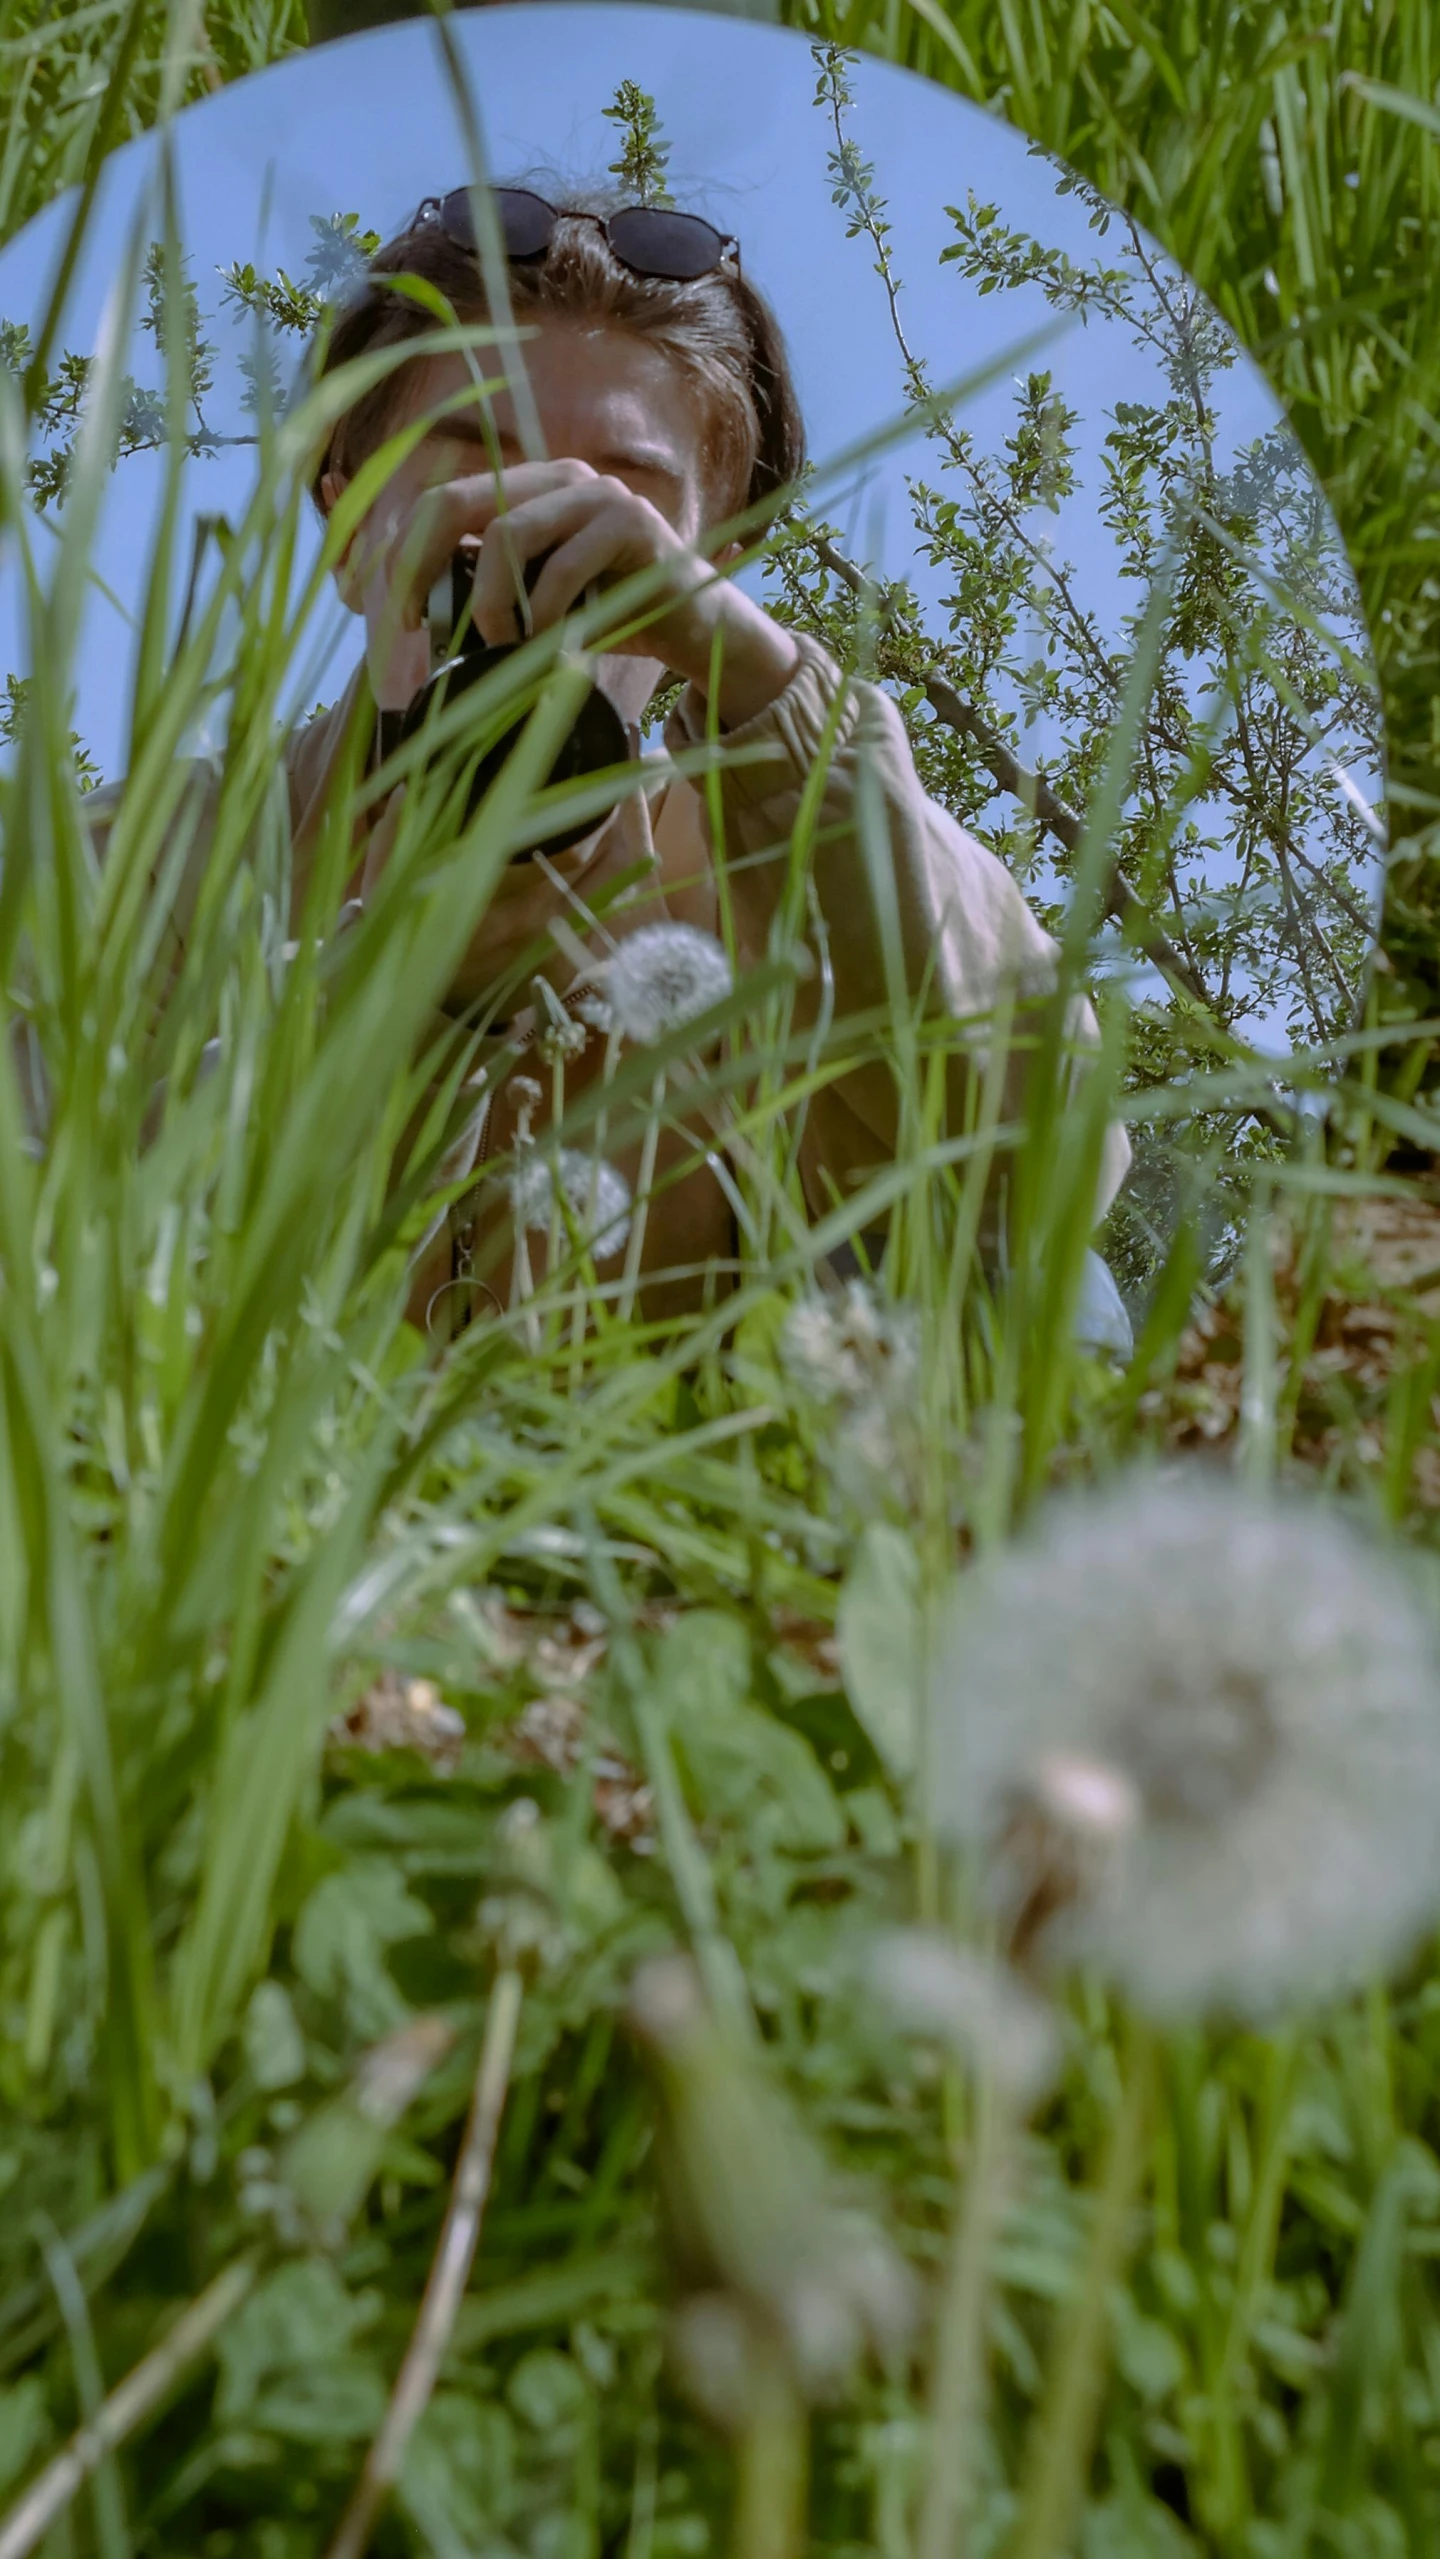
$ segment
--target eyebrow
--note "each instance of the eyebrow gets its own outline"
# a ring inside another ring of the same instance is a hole
[[[628,469],[644,472],[667,481],[678,487],[684,484],[685,474],[658,449],[637,446],[616,448],[599,455],[598,467],[603,471],[618,472]],[[460,415],[436,421],[426,435],[460,442],[488,453],[490,444],[480,423]],[[508,430],[496,429],[496,439],[502,448],[507,444],[515,447],[517,440]]]

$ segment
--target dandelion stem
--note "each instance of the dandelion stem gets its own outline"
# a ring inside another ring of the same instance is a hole
[[[1238,1457],[1240,1469],[1251,1485],[1261,1493],[1273,1479],[1276,1459],[1276,1410],[1278,1393],[1274,1285],[1270,1248],[1272,1215],[1270,1182],[1263,1174],[1256,1178],[1246,1239],[1245,1264],[1245,1332]]]
[[[608,1130],[609,1096],[620,1053],[621,1037],[612,1025],[607,1034],[601,1074],[601,1098],[595,1124],[586,1208],[586,1236],[593,1237],[597,1222],[600,1172]],[[571,1387],[576,1390],[580,1382],[583,1347],[587,1322],[587,1302],[585,1290],[578,1285],[571,1332]],[[602,1303],[597,1296],[594,1301],[598,1320]]]
[[[523,1226],[517,1223],[514,1240],[514,1253],[510,1294],[512,1306],[520,1306],[527,1347],[534,1354],[538,1354],[540,1347],[539,1325],[534,1306],[534,1283],[527,1234]]]
[[[162,2341],[110,2393],[91,2421],[80,2428],[0,2522],[0,2559],[26,2559],[93,2473],[162,2401],[184,2368],[204,2351],[253,2286],[258,2262],[251,2256],[233,2263],[181,2314]]]
[[[808,2433],[806,2417],[783,2352],[777,2349],[763,2359],[763,2369],[756,2375],[755,2406],[736,2443],[732,2559],[796,2559],[805,2546],[808,2475]]]
[[[638,2435],[629,2527],[623,2559],[651,2559],[655,2533],[658,2482],[657,2467],[657,2427],[653,2414],[643,2422]]]
[[[448,2208],[415,2327],[379,2430],[367,2454],[357,2486],[330,2548],[328,2559],[361,2559],[388,2493],[400,2473],[408,2445],[433,2392],[474,2258],[491,2181],[496,2144],[512,2067],[523,1992],[522,1976],[516,1965],[504,1964],[497,1972],[490,1998],[469,2115]]]
[[[1272,2043],[1268,2057],[1259,2153],[1250,2207],[1235,2273],[1234,2289],[1218,2360],[1206,2394],[1213,2412],[1213,2474],[1205,2519],[1215,2530],[1227,2531],[1239,2520],[1248,2486],[1242,2413],[1237,2404],[1237,2383],[1272,2270],[1294,2130],[1293,2104],[1300,2054],[1299,2038],[1289,2033]]]
[[[985,2315],[992,2243],[1001,2213],[1012,2160],[1011,2123],[1008,2106],[992,2080],[986,2077],[976,2088],[972,2155],[961,2208],[957,2211],[939,2306],[930,2398],[926,2467],[916,2559],[954,2559],[961,2549],[973,2454],[985,2397]]]
[[[621,1322],[628,1322],[633,1315],[657,1156],[661,1113],[667,1076],[663,1068],[657,1072],[652,1089],[650,1110],[645,1129],[618,1316]]]
[[[552,1184],[549,1225],[547,1239],[546,1279],[552,1288],[560,1257],[560,1247],[563,1227],[561,1186],[557,1169],[556,1176]],[[564,1118],[565,1084],[564,1053],[557,1047],[552,1068],[551,1120],[553,1129],[559,1131]]]
[[[601,1075],[601,1100],[595,1123],[594,1152],[596,1164],[603,1157],[608,1129],[609,1097],[620,1055],[621,1035],[612,1025],[606,1036],[606,1043]]]
[[[1075,2515],[1081,2500],[1105,2383],[1108,2358],[1107,2325],[1110,2293],[1128,2254],[1132,2208],[1143,2170],[1155,2072],[1155,2046],[1147,2031],[1136,2028],[1098,2192],[1081,2286],[1066,2316],[1048,2374],[1044,2397],[1031,2429],[1021,2518],[1010,2559],[1050,2559],[1070,2546]]]
[[[806,1221],[785,1193],[783,1182],[765,1158],[721,1108],[702,1102],[701,1108],[706,1121],[719,1143],[728,1149],[741,1172],[752,1182],[756,1198],[765,1196],[767,1218],[777,1213],[787,1232],[787,1241],[792,1248],[801,1244],[808,1230]],[[753,1225],[741,1202],[735,1201],[737,1217],[742,1227],[753,1233]]]
[[[926,1570],[929,1559],[923,1546],[920,1553],[922,1574],[917,1621],[920,1637],[912,1699],[915,1717],[916,1802],[918,1814],[913,1852],[916,1910],[921,1921],[935,1922],[940,1919],[941,1882],[937,1835],[933,1814],[932,1762],[934,1754],[933,1717],[931,1707],[931,1666],[935,1657],[937,1596],[941,1585],[941,1573]]]

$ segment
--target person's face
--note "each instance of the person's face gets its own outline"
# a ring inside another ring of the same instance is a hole
[[[704,419],[694,392],[671,359],[642,341],[614,329],[548,318],[523,342],[523,358],[549,459],[579,459],[603,476],[616,477],[655,506],[687,543],[696,542],[705,524],[708,475]],[[480,396],[465,358],[459,353],[424,360],[413,368],[398,424],[461,392],[470,394],[467,404],[433,425],[397,477],[397,485],[415,487],[486,471],[491,467]],[[539,456],[525,454],[510,390],[489,394],[501,467]],[[500,370],[495,354],[482,348],[475,359],[487,370]]]
[[[619,479],[654,506],[689,546],[698,540],[713,509],[704,408],[673,361],[641,340],[604,326],[547,318],[523,342],[523,358],[548,460],[579,459],[602,476]],[[419,360],[403,375],[390,432],[460,394],[460,406],[432,425],[389,480],[376,513],[398,514],[426,487],[490,472],[496,452],[501,470],[528,459],[512,394],[507,388],[479,393],[466,357],[458,353]],[[628,653],[600,657],[597,678],[623,717],[638,720],[663,670],[657,661]],[[405,698],[429,671],[423,642],[399,640],[385,651],[387,676],[396,698]],[[326,504],[332,506],[345,478],[330,473],[322,486]],[[359,610],[365,593],[341,572],[342,593]],[[476,358],[488,377],[502,370],[494,354],[482,348]],[[716,556],[722,564],[740,548],[733,546]]]

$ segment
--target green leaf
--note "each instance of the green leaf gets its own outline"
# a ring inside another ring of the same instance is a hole
[[[333,2415],[345,2408],[358,2415],[362,2391],[356,2389],[352,2341],[373,2323],[380,2307],[377,2295],[350,2295],[333,2265],[319,2257],[285,2264],[259,2286],[222,2333],[217,2350],[221,2372],[214,2411],[220,2424],[256,2420],[263,2403],[266,2423],[276,2431],[285,2393],[308,2389],[307,2409],[299,2417],[301,2433],[329,2390]],[[377,2375],[373,2381],[380,2398],[372,2412],[376,2423],[384,2403]],[[321,2377],[340,2367],[340,2378],[333,2385]],[[368,2414],[365,2423],[346,2432],[363,2432],[372,2419]]]
[[[890,1523],[870,1522],[862,1533],[837,1608],[837,1631],[846,1690],[856,1716],[892,1777],[904,1780],[916,1766],[921,1713],[922,1635],[919,1562],[908,1536]]]
[[[743,1622],[718,1611],[694,1610],[667,1632],[656,1652],[657,1699],[670,1724],[676,1755],[688,1791],[701,1815],[731,1819],[744,1827],[748,1842],[800,1852],[828,1852],[842,1845],[846,1825],[832,1788],[804,1737],[750,1702],[750,1642]]]
[[[1420,128],[1432,137],[1440,139],[1440,110],[1429,100],[1415,96],[1392,84],[1367,78],[1352,70],[1342,74],[1338,86],[1362,98],[1367,104]]]
[[[432,2550],[443,2553],[494,2548],[493,2533],[507,2523],[515,2498],[515,2439],[510,2418],[502,2407],[459,2390],[439,2390],[426,2411],[407,2450],[398,2487],[400,2501]]]
[[[288,1994],[281,1983],[268,1979],[257,1985],[247,2008],[243,2038],[245,2055],[257,2087],[272,2092],[291,2085],[304,2076],[306,2065],[305,2041]]]
[[[348,2085],[299,2124],[281,2153],[280,2174],[311,2225],[330,2237],[354,2216],[381,2165],[410,2182],[430,2182],[423,2167],[418,2175],[406,2161],[405,2146],[393,2129],[421,2084],[449,2047],[449,2028],[434,2016],[417,2018],[370,2049]]]
[[[251,2423],[259,2430],[296,2443],[323,2447],[338,2442],[362,2443],[373,2436],[383,2416],[386,2398],[384,2382],[376,2367],[355,2357],[337,2356],[328,2363],[298,2368],[273,2389],[260,2394],[250,2412]]]
[[[554,2349],[534,2348],[521,2358],[511,2377],[507,2392],[508,2402],[523,2422],[548,2439],[576,2423],[583,2414],[590,2396],[586,2380],[573,2358]]]
[[[4,2494],[23,2474],[41,2446],[49,2429],[44,2383],[38,2375],[31,2374],[0,2394],[0,2494]]]
[[[404,2019],[407,2007],[384,1962],[387,1947],[429,1931],[433,1924],[429,1908],[408,1892],[399,1869],[386,1859],[364,1859],[324,1878],[303,1906],[294,1932],[293,1957],[299,1977],[320,1996],[339,2000],[358,2035],[382,2034]]]

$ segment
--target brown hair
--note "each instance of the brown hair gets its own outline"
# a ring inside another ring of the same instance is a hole
[[[613,212],[626,200],[614,190],[564,191],[550,248],[543,260],[511,262],[507,270],[513,314],[521,325],[551,316],[602,324],[638,337],[669,357],[698,388],[714,440],[711,475],[724,513],[762,503],[798,476],[806,459],[803,424],[782,332],[765,298],[729,263],[691,282],[639,276],[618,261],[597,224],[564,216]],[[369,260],[365,284],[335,318],[317,370],[322,377],[357,357],[420,338],[436,326],[432,316],[407,296],[387,289],[387,278],[403,274],[422,278],[446,297],[462,323],[489,319],[478,259],[452,242],[438,221],[417,214]],[[349,472],[383,441],[396,410],[401,374],[393,373],[364,393],[337,423],[310,485],[323,513],[320,482],[332,468]]]

